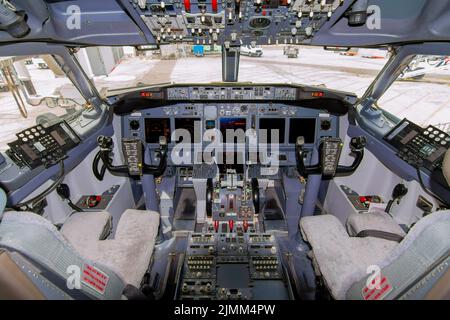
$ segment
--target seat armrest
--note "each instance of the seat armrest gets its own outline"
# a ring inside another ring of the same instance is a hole
[[[372,211],[374,212],[360,213],[354,213],[349,216],[346,224],[348,233],[351,236],[357,236],[361,232],[367,230],[374,230],[394,234],[403,237],[407,234],[403,230],[392,217],[388,214],[384,212],[378,211]]]
[[[386,240],[398,242],[400,243],[404,238],[404,237],[397,234],[379,230],[361,230],[356,236],[356,237],[361,238],[371,237],[378,238]]]
[[[45,300],[44,296],[22,270],[14,261],[6,250],[0,249],[0,300]]]

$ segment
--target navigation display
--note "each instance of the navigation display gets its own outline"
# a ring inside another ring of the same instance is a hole
[[[226,131],[227,129],[234,130],[242,129],[245,134],[246,128],[246,119],[244,118],[221,118],[220,121],[220,130],[222,134],[223,141],[226,142]],[[237,142],[237,138],[235,137],[234,142],[236,143]]]
[[[306,143],[315,143],[316,119],[312,118],[298,118],[296,119],[290,119],[289,142],[295,144],[297,137],[302,136],[304,137]]]
[[[175,121],[175,129],[183,129],[188,130],[191,138],[191,141],[183,141],[182,137],[181,137],[176,141],[174,142],[180,143],[178,142],[191,143],[200,143],[201,141],[201,119],[199,118],[176,118]],[[197,132],[195,132],[195,126],[197,126]]]
[[[168,144],[171,140],[170,119],[166,118],[145,118],[145,138],[147,143],[159,143],[159,137],[164,136],[166,137]]]
[[[259,121],[259,140],[260,142],[265,141],[269,144],[272,143],[271,139],[272,135],[272,131],[277,130],[278,130],[278,137],[279,141],[273,141],[273,143],[278,143],[283,144],[285,141],[285,119],[275,118],[261,118]],[[262,134],[266,134],[266,139],[262,139]],[[261,129],[263,129],[266,131],[261,131]]]

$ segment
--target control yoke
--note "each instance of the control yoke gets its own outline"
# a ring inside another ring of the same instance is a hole
[[[156,176],[161,176],[164,172],[167,166],[167,141],[165,137],[160,137],[159,142],[159,148],[155,152],[159,160],[159,164],[155,166],[145,164],[143,157],[144,153],[144,148],[141,139],[122,139],[122,149],[126,164],[116,166],[112,164],[112,157],[113,141],[111,137],[103,136],[99,136],[97,139],[97,143],[100,149],[93,161],[92,171],[98,180],[102,181],[106,170],[107,170],[114,175],[127,174],[130,176],[140,176],[144,174],[150,174]],[[100,160],[103,162],[100,172],[98,168]]]
[[[297,169],[300,174],[305,177],[312,174],[321,174],[325,177],[333,177],[336,175],[348,175],[353,173],[359,166],[363,158],[366,141],[365,137],[361,136],[352,138],[350,144],[351,153],[355,159],[353,163],[349,166],[340,166],[339,161],[343,145],[341,138],[323,138],[319,146],[319,157],[320,161],[318,164],[310,166],[305,166],[304,161],[305,154],[304,145],[304,137],[301,136],[297,138],[296,145],[296,157]]]

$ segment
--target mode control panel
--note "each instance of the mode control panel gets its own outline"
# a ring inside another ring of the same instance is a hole
[[[297,96],[297,89],[292,87],[253,86],[243,87],[215,87],[200,86],[196,87],[192,87],[188,88],[184,87],[173,87],[167,89],[167,95],[169,100],[234,100],[232,101],[241,100],[279,100],[281,101],[296,100]]]

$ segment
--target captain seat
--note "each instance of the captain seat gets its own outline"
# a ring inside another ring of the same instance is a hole
[[[408,299],[423,299],[439,280],[447,273],[450,260],[450,210],[441,210],[428,215],[419,220],[407,234],[385,213],[377,213],[350,215],[347,225],[349,233],[336,216],[329,214],[307,217],[300,219],[300,230],[304,240],[308,242],[312,248],[310,254],[315,270],[323,279],[333,298],[338,299],[395,299],[399,298]],[[443,171],[448,182],[450,182],[450,151],[448,151],[443,164]],[[381,231],[381,235],[371,234],[355,237],[358,233],[368,229],[372,231]],[[371,284],[376,283],[373,275],[376,270],[380,271],[377,284],[382,284],[374,288]]]
[[[143,278],[149,267],[154,248],[159,226],[159,213],[150,211],[129,209],[124,212],[119,221],[113,239],[106,239],[111,229],[111,215],[107,212],[81,212],[73,214],[59,230],[48,220],[34,213],[9,211],[4,213],[0,224],[0,246],[23,255],[42,265],[64,278],[68,278],[67,268],[73,265],[79,266],[84,273],[92,271],[109,280],[105,281],[94,278],[83,282],[81,290],[91,297],[102,299],[120,299],[125,288],[129,285],[139,288]],[[100,281],[101,286],[95,286],[99,283],[91,283],[89,280]]]
[[[159,226],[159,213],[150,211],[128,209],[122,215],[118,223],[116,231],[113,239],[106,239],[110,232],[112,227],[112,217],[107,211],[86,213],[82,212],[74,214],[65,222],[60,231],[73,247],[83,256],[98,263],[106,266],[116,271],[126,283],[138,288],[140,287],[141,281],[148,268],[155,244]]]

